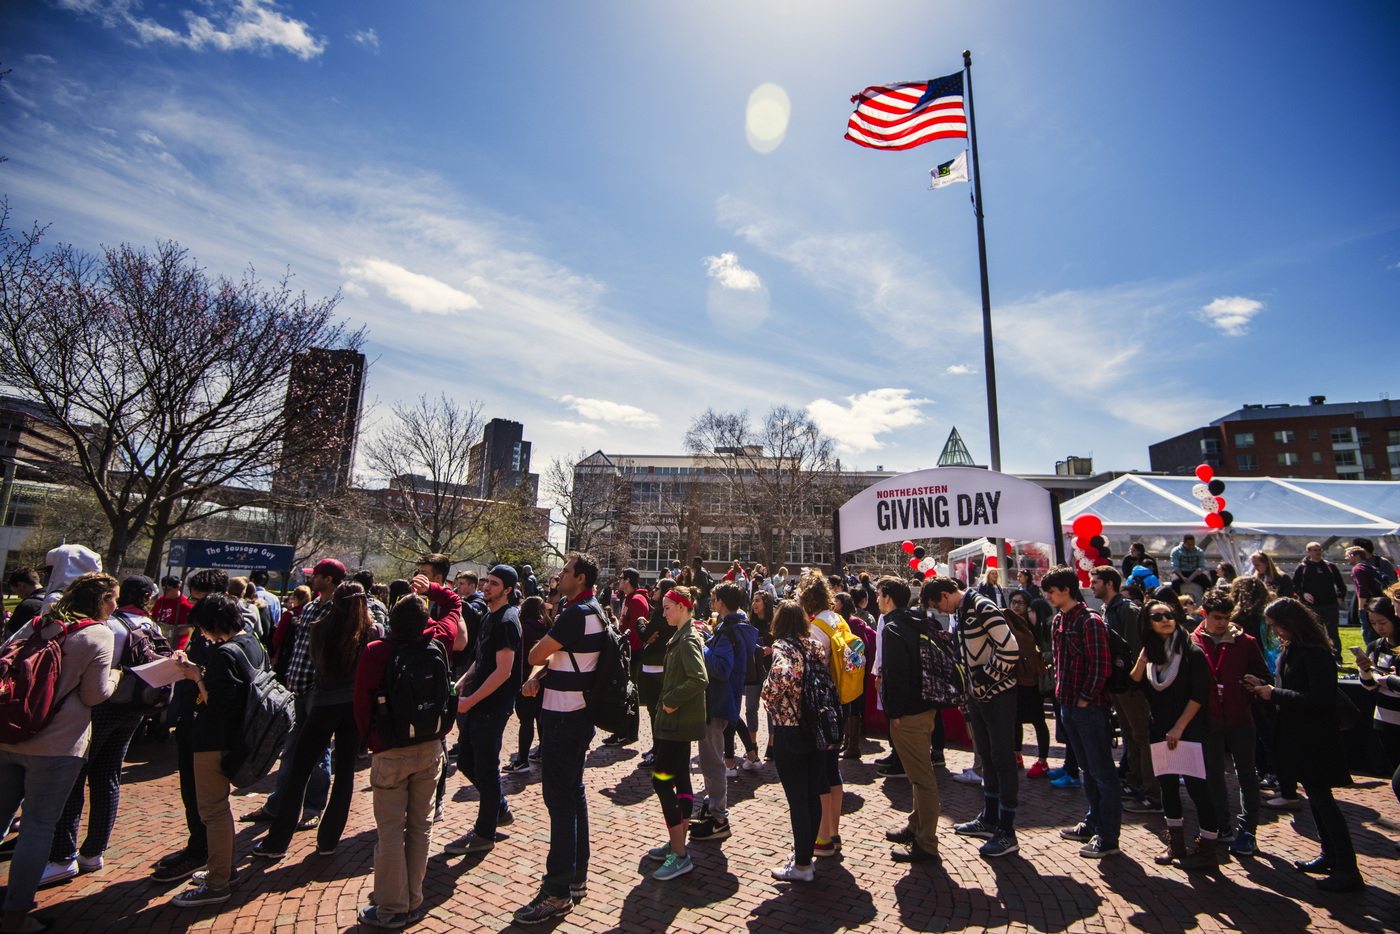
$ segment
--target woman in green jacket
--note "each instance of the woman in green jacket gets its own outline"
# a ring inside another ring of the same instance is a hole
[[[648,852],[648,858],[665,861],[652,877],[663,881],[690,872],[693,867],[685,846],[688,819],[694,806],[690,775],[691,743],[704,738],[707,723],[706,693],[708,678],[703,658],[703,643],[693,621],[695,591],[690,587],[678,586],[668,592],[662,602],[662,610],[667,623],[675,632],[666,644],[660,696],[652,727],[653,737],[652,780],[669,833],[669,842]]]

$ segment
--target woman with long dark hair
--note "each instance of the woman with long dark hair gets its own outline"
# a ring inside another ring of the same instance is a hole
[[[383,635],[370,620],[366,590],[358,583],[344,582],[335,589],[330,612],[316,624],[309,634],[311,655],[316,670],[308,717],[291,757],[291,770],[285,790],[291,802],[300,802],[313,769],[334,737],[333,776],[330,796],[317,828],[317,856],[333,855],[346,822],[354,790],[354,769],[362,739],[354,717],[354,689],[357,666],[367,644]],[[282,858],[299,822],[300,805],[281,806],[266,836],[252,851],[255,856],[273,860]]]
[[[1374,692],[1376,702],[1374,728],[1387,761],[1387,767],[1393,771],[1391,785],[1394,795],[1400,801],[1400,608],[1396,605],[1400,594],[1400,586],[1392,586],[1386,593],[1369,601],[1366,606],[1372,630],[1378,635],[1363,651],[1355,651],[1361,682],[1367,690]]]
[[[1130,676],[1143,686],[1150,706],[1150,732],[1152,743],[1165,741],[1171,750],[1183,742],[1205,745],[1207,729],[1206,706],[1213,681],[1205,653],[1179,624],[1176,611],[1161,601],[1149,601],[1139,616],[1140,636],[1143,646]],[[1172,865],[1186,869],[1204,869],[1218,865],[1219,823],[1213,807],[1207,779],[1184,775],[1187,791],[1196,807],[1201,834],[1195,854],[1187,853],[1179,776],[1172,774],[1160,775],[1161,803],[1167,826],[1167,849],[1153,860],[1160,865]]]
[[[1010,595],[1005,616],[1016,636],[1019,650],[1017,696],[1017,753],[1018,765],[1022,763],[1023,726],[1029,724],[1033,728],[1037,743],[1037,758],[1027,773],[1027,778],[1039,778],[1048,774],[1049,732],[1045,717],[1044,703],[1045,697],[1042,684],[1045,667],[1044,658],[1050,644],[1048,639],[1041,640],[1030,618],[1030,596],[1025,590],[1017,590]],[[1023,640],[1029,640],[1030,645],[1022,645]]]
[[[762,689],[762,697],[772,725],[777,770],[789,808],[794,841],[792,859],[772,870],[773,878],[785,881],[814,881],[813,853],[822,817],[822,799],[830,790],[826,766],[826,754],[818,750],[804,732],[801,718],[803,673],[807,664],[826,666],[826,649],[810,635],[810,624],[802,606],[792,601],[783,601],[778,608],[773,625],[772,664]]]
[[[1314,859],[1294,861],[1299,871],[1326,874],[1316,883],[1322,890],[1340,892],[1359,890],[1364,886],[1349,829],[1333,795],[1333,788],[1352,783],[1336,713],[1337,669],[1332,657],[1333,650],[1323,625],[1305,605],[1293,598],[1279,598],[1265,607],[1265,618],[1283,646],[1278,662],[1276,686],[1263,683],[1254,675],[1244,676],[1253,694],[1276,709],[1278,725],[1275,737],[1274,753],[1306,791],[1322,850]]]
[[[541,695],[526,696],[522,693],[515,697],[515,713],[519,721],[517,752],[501,770],[506,773],[528,772],[531,768],[529,754],[535,735],[535,725],[540,707]],[[537,595],[525,598],[520,607],[521,643],[517,656],[526,659],[535,645],[549,630],[550,620],[546,618],[547,603],[543,597]],[[553,581],[557,586],[557,577]]]

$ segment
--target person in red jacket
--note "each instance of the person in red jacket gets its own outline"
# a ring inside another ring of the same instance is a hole
[[[1213,682],[1207,708],[1208,731],[1203,750],[1211,800],[1220,822],[1221,838],[1229,838],[1229,810],[1223,758],[1228,750],[1233,761],[1240,788],[1240,819],[1228,851],[1237,855],[1253,855],[1260,802],[1259,785],[1255,762],[1256,732],[1251,710],[1252,697],[1241,682],[1245,674],[1253,674],[1266,683],[1273,679],[1257,640],[1231,623],[1234,602],[1227,592],[1211,589],[1202,596],[1203,622],[1192,635],[1206,655]]]
[[[387,749],[378,734],[373,715],[386,668],[394,652],[394,642],[421,642],[435,638],[447,652],[449,666],[460,620],[460,603],[456,594],[420,575],[410,583],[414,593],[401,599],[390,612],[390,637],[367,645],[357,669],[354,693],[354,712],[357,725],[372,754],[371,773],[373,805],[379,839],[374,861],[374,904],[359,910],[359,921],[374,927],[401,928],[422,918],[423,884],[426,871],[436,787],[446,759],[441,737],[435,736],[410,746]],[[439,619],[433,620],[423,595],[442,606],[457,599],[457,612],[450,610]]]
[[[161,584],[163,593],[154,603],[152,609],[152,617],[166,637],[172,648],[176,650],[186,650],[190,638],[191,628],[186,621],[193,604],[182,592],[180,579],[173,576],[167,576],[162,579]]]

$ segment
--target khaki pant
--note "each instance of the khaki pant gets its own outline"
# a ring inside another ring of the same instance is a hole
[[[423,900],[423,887],[431,835],[431,819],[438,779],[445,761],[441,741],[433,740],[412,746],[375,753],[372,758],[371,777],[373,807],[378,833],[374,856],[374,893],[381,917],[390,917],[418,907]]]
[[[937,827],[940,814],[940,802],[936,776],[930,757],[930,746],[935,720],[940,714],[936,709],[899,718],[898,725],[890,723],[890,737],[912,787],[913,809],[908,826],[915,832],[917,844],[928,853],[938,853]]]
[[[1118,718],[1124,746],[1124,757],[1128,766],[1127,782],[1155,801],[1160,798],[1160,786],[1155,774],[1151,754],[1151,740],[1149,724],[1150,710],[1146,696],[1141,691],[1130,691],[1125,693],[1112,695],[1111,699]]]
[[[193,752],[193,769],[198,810],[201,821],[205,826],[208,844],[207,876],[205,884],[209,889],[223,889],[228,885],[234,859],[235,837],[235,825],[229,798],[231,785],[221,769],[222,751]]]

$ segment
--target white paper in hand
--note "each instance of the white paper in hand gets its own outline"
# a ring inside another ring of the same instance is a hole
[[[139,666],[135,666],[130,669],[153,688],[160,688],[174,683],[182,678],[182,672],[178,663],[172,658],[165,658]]]
[[[1155,775],[1181,775],[1206,779],[1206,774],[1201,743],[1179,742],[1175,751],[1169,748],[1166,741],[1150,745]]]

